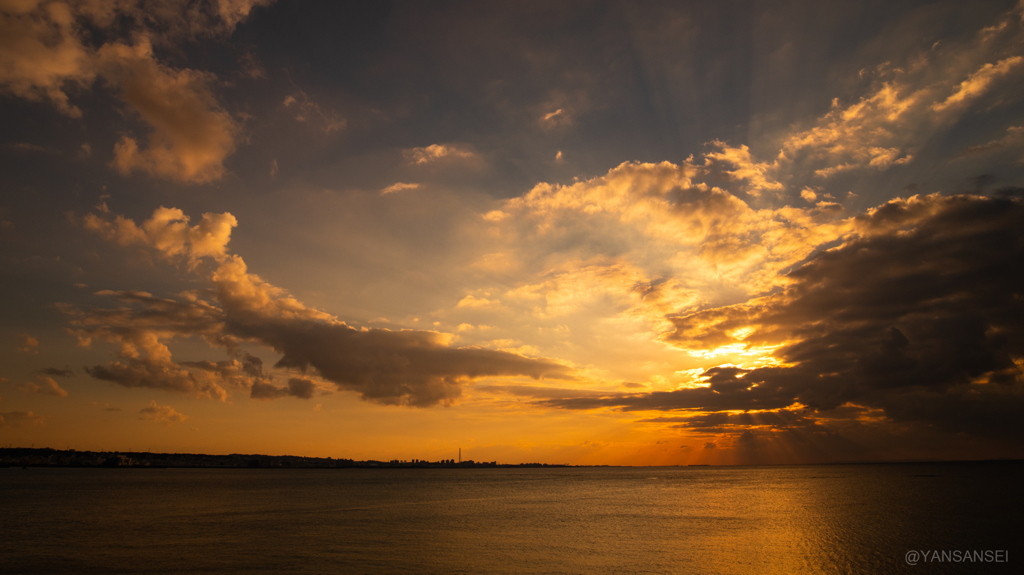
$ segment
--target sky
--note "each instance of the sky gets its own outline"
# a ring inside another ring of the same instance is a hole
[[[1024,457],[1024,65],[1024,2],[351,2],[267,0],[0,1],[0,444],[90,450],[283,454],[360,459],[469,459],[480,461],[629,465],[752,464]]]

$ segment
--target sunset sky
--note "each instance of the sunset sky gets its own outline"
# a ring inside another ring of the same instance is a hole
[[[503,462],[652,465],[1024,457],[1024,85],[1024,5],[1013,2],[353,2],[128,0],[0,1],[0,444],[65,449],[284,454],[383,460],[463,458]]]

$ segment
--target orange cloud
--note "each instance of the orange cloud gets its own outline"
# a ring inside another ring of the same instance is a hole
[[[1015,68],[1024,62],[1024,56],[1014,56],[999,61],[995,64],[987,63],[982,66],[959,85],[956,91],[943,102],[933,104],[932,109],[940,112],[949,108],[960,105],[986,92],[995,81],[1002,77],[1007,75]]]
[[[457,308],[490,308],[500,306],[501,302],[497,300],[490,300],[484,297],[477,297],[471,294],[469,294],[459,301],[456,305]]]
[[[571,117],[562,107],[542,115],[539,120],[540,125],[545,129],[551,129],[560,126],[570,125],[572,121]]]
[[[139,412],[140,416],[139,419],[157,422],[167,426],[185,421],[189,417],[178,412],[172,406],[159,406],[154,399],[149,406],[142,408]]]
[[[706,166],[712,167],[719,163],[731,165],[734,169],[724,171],[727,175],[736,180],[746,181],[748,185],[747,192],[756,197],[766,191],[779,191],[784,188],[783,184],[774,180],[770,174],[778,170],[778,162],[771,164],[754,161],[748,147],[743,145],[738,148],[732,147],[721,141],[715,141],[711,143],[719,151],[713,151],[705,154]]]
[[[0,89],[12,95],[31,100],[48,100],[62,113],[72,117],[81,117],[81,110],[70,103],[66,88],[72,86],[81,89],[90,85],[96,76],[92,66],[92,55],[79,39],[80,31],[70,7],[61,3],[42,4],[34,1],[21,2],[4,2],[0,9]]]
[[[525,259],[545,253],[545,274],[573,260],[583,262],[599,256],[623,261],[639,270],[645,282],[661,278],[683,291],[697,289],[706,295],[711,284],[729,283],[749,293],[761,292],[780,282],[777,272],[807,256],[817,245],[840,237],[849,225],[841,219],[841,206],[828,204],[806,209],[787,207],[771,210],[755,210],[731,192],[700,182],[708,167],[685,161],[681,166],[665,162],[658,164],[623,163],[604,176],[567,185],[540,184],[525,195],[505,202],[498,217],[484,218],[499,231],[509,253]],[[564,245],[571,236],[575,250],[565,253],[550,246]],[[631,246],[624,252],[620,246]]]
[[[31,381],[25,383],[21,388],[23,391],[48,395],[52,395],[58,397],[65,397],[69,394],[52,378],[42,374],[36,374]]]
[[[452,144],[433,144],[428,146],[408,149],[404,150],[403,153],[409,162],[416,165],[421,165],[433,163],[443,160],[463,160],[475,158],[477,156],[471,151]]]
[[[792,160],[807,154],[814,162],[824,162],[825,166],[813,171],[819,177],[829,177],[840,172],[866,166],[880,168],[907,163],[913,159],[901,146],[891,145],[899,142],[908,123],[919,122],[923,102],[927,101],[927,94],[893,82],[886,82],[872,94],[845,108],[833,100],[833,109],[817,121],[816,127],[789,135],[785,141],[779,155],[780,159]]]
[[[717,446],[763,455],[788,447],[806,451],[804,458],[854,454],[858,439],[872,442],[871,450],[899,435],[928,434],[935,440],[957,436],[983,443],[995,441],[1016,447],[1022,436],[1018,420],[1024,405],[1024,339],[1020,325],[1020,270],[1013,263],[1021,258],[1024,203],[1017,199],[935,195],[892,201],[855,219],[856,231],[842,246],[818,254],[790,275],[794,282],[781,292],[734,305],[714,307],[672,316],[677,329],[667,338],[671,343],[700,350],[728,344],[749,347],[772,344],[777,363],[752,368],[723,364],[702,371],[698,385],[668,391],[536,394],[535,405],[558,408],[674,412],[639,421],[662,424],[714,439]],[[826,450],[811,449],[810,441],[829,444]]]
[[[418,189],[421,185],[417,183],[406,183],[398,182],[382,189],[380,192],[381,195],[385,195],[402,191]]]
[[[138,169],[152,175],[192,183],[215,181],[224,174],[223,161],[233,152],[239,129],[237,122],[221,108],[209,87],[214,75],[190,69],[177,70],[155,61],[150,42],[168,42],[180,36],[204,34],[227,34],[258,5],[270,3],[263,0],[222,0],[215,5],[186,6],[184,0],[166,0],[154,2],[87,2],[72,3],[23,1],[0,5],[0,91],[26,99],[51,101],[62,113],[78,118],[82,111],[70,103],[67,88],[87,89],[99,75],[119,90],[122,98],[152,130],[143,146],[135,137],[125,136],[115,145],[113,166],[124,175]],[[84,42],[86,24],[112,32],[116,23],[129,26],[133,44],[114,39],[95,50]]]
[[[159,63],[153,58],[152,49],[146,38],[135,45],[109,44],[100,49],[98,56],[103,75],[120,88],[121,96],[153,130],[144,149],[134,137],[124,136],[115,147],[114,167],[124,175],[140,170],[156,176],[193,183],[203,183],[219,179],[224,173],[223,160],[234,151],[238,126],[228,113],[220,109],[208,86],[212,76],[195,70],[175,70]]]
[[[222,262],[227,256],[226,249],[232,228],[237,226],[237,219],[229,213],[206,213],[198,225],[188,227],[190,219],[179,209],[159,207],[140,227],[132,221],[120,216],[109,219],[105,205],[101,205],[101,215],[90,213],[83,217],[83,227],[123,246],[141,245],[153,248],[166,259],[183,258],[193,266],[203,257],[209,257]]]

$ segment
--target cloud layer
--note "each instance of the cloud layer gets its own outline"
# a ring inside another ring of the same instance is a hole
[[[451,347],[451,335],[430,331],[353,328],[329,314],[309,307],[250,272],[241,257],[226,252],[231,228],[237,224],[232,214],[205,214],[199,224],[189,227],[189,219],[180,210],[160,208],[142,226],[104,210],[84,217],[83,226],[123,246],[141,246],[206,276],[213,286],[208,291],[185,294],[184,300],[161,299],[142,292],[97,292],[118,298],[123,308],[86,310],[64,307],[72,318],[73,331],[84,346],[99,338],[120,345],[119,360],[85,369],[90,376],[129,387],[151,387],[225,400],[231,389],[248,389],[253,398],[312,397],[314,382],[303,378],[290,378],[286,387],[275,387],[262,372],[262,361],[238,351],[243,342],[256,342],[282,355],[274,367],[314,373],[342,390],[357,391],[362,398],[379,403],[421,406],[449,403],[459,396],[464,382],[483,377],[571,378],[571,370],[563,364],[502,351],[468,347]],[[196,336],[236,357],[219,362],[174,362],[166,342],[174,338]],[[200,272],[204,258],[217,262],[212,272]]]
[[[723,5],[602,3],[516,5],[281,3],[258,0],[0,0],[0,98],[7,98],[6,205],[0,205],[0,257],[10,329],[4,351],[7,425],[41,423],[50,408],[69,414],[13,434],[26,439],[136,431],[165,437],[181,450],[224,449],[215,439],[327,449],[329,432],[347,425],[347,443],[403,453],[462,434],[492,444],[513,435],[517,455],[574,441],[588,463],[669,463],[1024,455],[1012,419],[1021,409],[1020,278],[1006,262],[1018,261],[1023,147],[1024,4],[1012,2],[847,4]],[[177,434],[132,420],[181,421],[161,396],[235,401],[238,419],[204,419],[202,434]],[[380,408],[457,405],[449,411]],[[107,395],[82,412],[90,390]],[[105,404],[153,393],[137,403]]]
[[[723,346],[770,347],[779,365],[749,369],[725,365],[706,370],[700,380],[705,387],[653,393],[545,400],[543,404],[571,409],[609,407],[631,410],[755,411],[808,408],[819,415],[846,406],[880,410],[889,420],[919,422],[947,431],[1008,439],[1021,437],[1015,422],[1024,405],[1024,307],[1020,293],[1024,272],[1014,263],[1024,256],[1024,205],[1019,199],[937,195],[892,201],[855,219],[858,233],[839,247],[819,254],[787,276],[793,283],[783,291],[737,305],[711,308],[673,316],[674,329],[665,340],[685,348],[699,350]]]

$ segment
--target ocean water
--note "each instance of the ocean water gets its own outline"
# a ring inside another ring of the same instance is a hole
[[[454,469],[0,469],[0,573],[692,573],[696,574],[941,573],[1024,573],[1022,463],[935,464],[931,463],[756,467]],[[964,551],[1005,551],[1004,562],[963,562]],[[948,553],[933,560],[919,554],[915,566],[907,562],[909,551]]]

